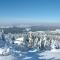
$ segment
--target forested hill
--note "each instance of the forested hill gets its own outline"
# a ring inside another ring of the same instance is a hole
[[[11,34],[17,33],[21,33],[26,32],[26,28],[31,28],[31,31],[42,31],[53,30],[60,29],[60,26],[47,26],[41,25],[43,26],[37,26],[25,27],[20,27],[22,28],[18,27],[14,27],[6,28],[0,28],[0,31],[3,29],[4,33],[8,34],[6,33],[13,33]]]
[[[3,30],[5,34],[10,33],[14,34],[15,33],[22,33],[25,28],[22,28],[15,27],[11,28],[0,28],[0,30],[4,29]]]

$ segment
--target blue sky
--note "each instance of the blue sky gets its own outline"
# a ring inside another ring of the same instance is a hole
[[[60,0],[0,0],[0,23],[53,23],[51,22],[55,23],[59,23],[60,21]]]

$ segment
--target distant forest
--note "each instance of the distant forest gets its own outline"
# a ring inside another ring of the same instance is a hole
[[[26,26],[25,28],[21,27],[23,28],[15,27],[11,27],[13,28],[0,28],[1,31],[3,29],[5,34],[10,33],[14,34],[15,33],[21,33],[26,32]],[[31,26],[33,27],[28,27],[32,29],[30,30],[34,32],[35,31],[40,31],[53,30],[60,29],[60,27],[54,26]]]

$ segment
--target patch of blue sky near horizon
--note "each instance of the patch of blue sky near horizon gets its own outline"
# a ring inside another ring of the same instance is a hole
[[[45,17],[37,18],[19,18],[13,17],[15,18],[11,17],[6,18],[8,17],[2,17],[4,18],[0,18],[1,20],[0,19],[1,22],[0,23],[59,23],[60,22],[60,18],[49,18]],[[44,20],[45,20],[45,21],[44,22]],[[52,21],[51,22],[51,20],[52,20]]]

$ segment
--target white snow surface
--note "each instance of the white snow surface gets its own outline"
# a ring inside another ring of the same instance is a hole
[[[0,55],[0,60],[53,60],[57,59],[55,60],[60,59],[60,49],[51,50],[45,51],[37,51],[37,49],[33,49],[28,51],[23,52],[19,52],[18,54],[18,52],[12,53],[14,55],[1,56]],[[0,50],[0,52],[1,52],[1,51]]]
[[[10,51],[10,49],[8,48],[0,48],[0,55],[9,55]]]
[[[29,50],[28,52],[33,52],[31,53],[36,52],[37,52],[37,49],[33,50]]]
[[[3,53],[5,49],[1,48],[0,49],[0,55]]]
[[[41,56],[43,57],[37,57],[40,59],[50,59],[51,60],[60,59],[60,49],[55,49],[57,50],[46,51],[39,54],[38,52],[38,55]]]
[[[0,60],[14,60],[15,58],[13,56],[9,55],[7,56],[0,56]]]

